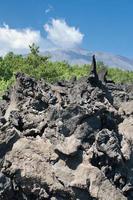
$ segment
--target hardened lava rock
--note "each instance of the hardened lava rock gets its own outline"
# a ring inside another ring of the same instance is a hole
[[[133,148],[133,110],[132,93],[128,85],[119,85],[109,82],[105,78],[106,72],[102,73],[99,77],[96,73],[94,58],[93,59],[94,65],[90,76],[82,78],[79,80],[73,79],[69,81],[61,81],[54,84],[47,83],[43,80],[38,81],[21,73],[16,74],[16,82],[3,96],[3,100],[0,100],[0,199],[3,200],[82,200],[133,200]]]

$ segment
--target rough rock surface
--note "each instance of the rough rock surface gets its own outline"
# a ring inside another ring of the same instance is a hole
[[[128,85],[117,85],[108,81],[104,82],[100,80],[92,73],[90,77],[86,77],[79,80],[74,79],[70,81],[61,81],[53,85],[46,83],[43,79],[37,82],[32,78],[20,73],[16,74],[16,84],[3,95],[3,100],[0,101],[0,200],[41,200],[45,199],[52,200],[133,200],[133,111],[133,94]]]

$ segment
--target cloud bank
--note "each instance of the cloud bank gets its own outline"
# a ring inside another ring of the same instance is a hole
[[[35,43],[39,44],[41,40],[42,39],[39,31],[32,30],[28,28],[19,30],[11,28],[8,25],[4,24],[3,27],[0,27],[0,55],[3,55],[10,51],[12,51],[16,53],[26,53],[28,49],[28,46],[34,42]]]
[[[12,51],[19,54],[24,54],[28,53],[29,49],[29,45],[33,43],[39,45],[40,49],[40,51],[44,51],[53,48],[65,48],[63,49],[69,48],[73,48],[81,44],[84,36],[79,30],[74,27],[70,27],[65,21],[65,20],[56,19],[52,19],[51,23],[46,23],[44,26],[44,30],[47,34],[46,38],[42,36],[39,30],[33,30],[29,28],[21,29],[10,28],[8,25],[4,24],[0,28],[0,55],[4,55],[10,51]]]

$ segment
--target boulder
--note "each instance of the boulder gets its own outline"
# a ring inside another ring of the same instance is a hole
[[[133,115],[133,100],[130,100],[132,101],[122,103],[119,109],[119,113],[122,115],[130,116]]]

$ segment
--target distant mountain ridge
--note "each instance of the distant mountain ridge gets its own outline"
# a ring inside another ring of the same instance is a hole
[[[57,49],[53,49],[55,50],[46,51],[40,54],[46,55],[50,55],[52,61],[66,61],[70,64],[77,64],[81,65],[86,64],[90,64],[92,59],[92,55],[95,54],[97,61],[101,61],[106,65],[110,67],[120,68],[121,69],[126,70],[133,71],[133,60],[123,56],[110,54],[111,53],[101,52],[90,52],[83,49],[71,49],[67,50]]]

